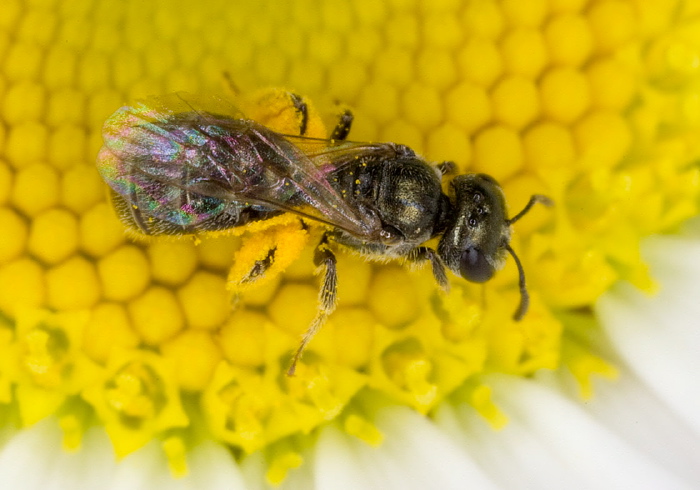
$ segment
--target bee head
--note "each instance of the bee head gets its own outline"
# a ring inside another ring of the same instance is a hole
[[[504,194],[499,184],[490,176],[483,174],[467,174],[455,177],[450,184],[450,199],[454,206],[446,227],[438,246],[438,254],[446,266],[456,274],[471,282],[482,283],[492,278],[496,271],[503,267],[507,253],[512,255],[518,268],[521,297],[520,305],[514,316],[517,321],[525,314],[529,301],[522,265],[510,246],[511,225],[526,213],[534,203],[539,202],[550,205],[551,201],[546,197],[537,195],[533,196],[527,206],[513,218],[508,219]]]
[[[489,280],[503,264],[506,251],[503,245],[508,243],[510,238],[510,227],[506,217],[505,199],[500,186],[492,177],[482,174],[459,175],[453,179],[450,186],[450,197],[454,205],[453,215],[439,243],[438,252],[447,267],[455,273],[472,282],[482,283]]]

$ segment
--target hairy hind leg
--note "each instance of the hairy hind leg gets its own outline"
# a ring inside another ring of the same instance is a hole
[[[293,358],[290,366],[287,372],[288,377],[294,375],[297,363],[301,357],[307,345],[325,322],[328,317],[335,309],[337,305],[337,260],[333,252],[329,246],[327,235],[324,234],[315,251],[314,258],[314,263],[319,269],[324,271],[324,275],[319,293],[319,304],[318,311],[310,326],[303,335],[302,340]]]

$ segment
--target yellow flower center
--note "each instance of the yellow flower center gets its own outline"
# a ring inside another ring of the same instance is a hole
[[[121,456],[158,437],[175,473],[185,473],[187,447],[206,436],[246,452],[265,451],[269,481],[276,482],[302,463],[299,439],[331,420],[367,443],[380,444],[382,436],[372,423],[373,410],[388,400],[427,413],[446,400],[470,403],[496,428],[506,422],[479,375],[495,371],[527,376],[540,369],[568,369],[580,383],[582,396],[592,396],[591,375],[615,376],[615,369],[592,351],[585,339],[597,328],[590,307],[615,281],[625,280],[650,291],[654,286],[637,251],[642,236],[671,230],[696,213],[700,183],[700,33],[696,6],[676,0],[587,0],[387,2],[355,1],[144,3],[80,0],[73,2],[6,0],[0,15],[0,404],[14,404],[26,426],[57,413],[69,447],[76,447],[87,425],[104,424]],[[535,209],[514,227],[512,245],[523,262],[532,302],[522,322],[510,319],[518,301],[518,272],[512,260],[486,285],[474,285],[452,276],[450,293],[439,292],[428,266],[411,271],[401,261],[377,265],[338,247],[338,307],[311,343],[293,378],[284,375],[300,337],[317,313],[318,289],[312,254],[322,232],[289,214],[233,231],[178,240],[125,236],[94,165],[104,120],[121,105],[177,91],[229,94],[245,115],[285,134],[298,132],[300,117],[285,90],[254,90],[265,85],[291,87],[308,105],[307,135],[326,138],[338,112],[350,106],[356,116],[350,140],[402,142],[433,162],[455,161],[460,173],[485,172],[500,181],[512,215],[534,194],[548,195],[557,205]],[[257,281],[241,280],[275,248],[275,260]],[[238,97],[230,92],[231,81],[242,90]]]

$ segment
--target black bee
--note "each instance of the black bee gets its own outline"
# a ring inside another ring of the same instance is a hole
[[[492,177],[484,174],[463,174],[451,179],[448,195],[442,192],[441,178],[455,169],[453,162],[431,165],[405,145],[390,143],[364,143],[344,141],[352,122],[352,113],[344,112],[329,141],[305,137],[307,121],[306,104],[295,94],[288,95],[299,115],[299,135],[281,134],[251,120],[233,106],[222,110],[218,99],[214,110],[203,109],[211,102],[194,101],[180,93],[118,109],[104,124],[104,145],[98,156],[98,170],[111,188],[117,214],[128,227],[146,235],[181,235],[230,229],[285,213],[294,213],[303,219],[318,222],[327,228],[315,252],[315,263],[324,270],[318,313],[301,341],[288,372],[291,376],[304,349],[336,305],[337,268],[332,243],[339,243],[370,257],[403,258],[417,262],[429,261],[438,285],[448,288],[446,268],[467,280],[479,283],[487,281],[502,267],[509,252],[518,267],[521,299],[513,319],[520,320],[527,311],[529,300],[522,265],[509,244],[512,225],[536,203],[552,204],[548,198],[534,194],[521,212],[508,219],[503,189]],[[250,277],[260,276],[274,261],[274,249],[268,258],[255,264]],[[437,250],[422,245],[433,237],[440,237]]]

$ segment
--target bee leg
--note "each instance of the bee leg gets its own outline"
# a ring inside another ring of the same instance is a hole
[[[301,342],[294,356],[291,364],[287,372],[287,376],[294,376],[296,365],[302,354],[306,346],[324,323],[329,315],[335,310],[337,303],[337,261],[333,252],[329,247],[328,239],[325,234],[316,248],[314,256],[314,262],[317,267],[325,271],[322,284],[319,294],[319,309],[317,314],[310,326],[304,334]]]
[[[445,268],[437,253],[433,249],[426,247],[416,247],[409,255],[409,260],[417,262],[421,262],[427,260],[431,261],[432,271],[436,281],[443,290],[448,291],[449,289],[449,284]]]
[[[235,83],[231,74],[229,71],[224,70],[222,73],[223,81],[226,88],[230,91],[232,95],[236,96],[240,95],[241,91]]]
[[[265,273],[272,265],[274,261],[276,250],[276,246],[268,251],[267,255],[264,259],[256,261],[250,271],[241,279],[240,283],[248,283],[253,282],[265,274]]]
[[[353,113],[349,109],[345,109],[340,113],[338,121],[330,137],[331,140],[340,141],[345,140],[350,131],[354,117]]]
[[[306,133],[308,126],[308,107],[306,103],[301,96],[290,92],[289,91],[289,95],[295,108],[300,115],[299,130],[299,135],[303,137]]]
[[[456,173],[457,167],[457,166],[454,162],[450,161],[445,161],[436,165],[437,168],[443,176],[446,175],[451,175],[455,173]]]

